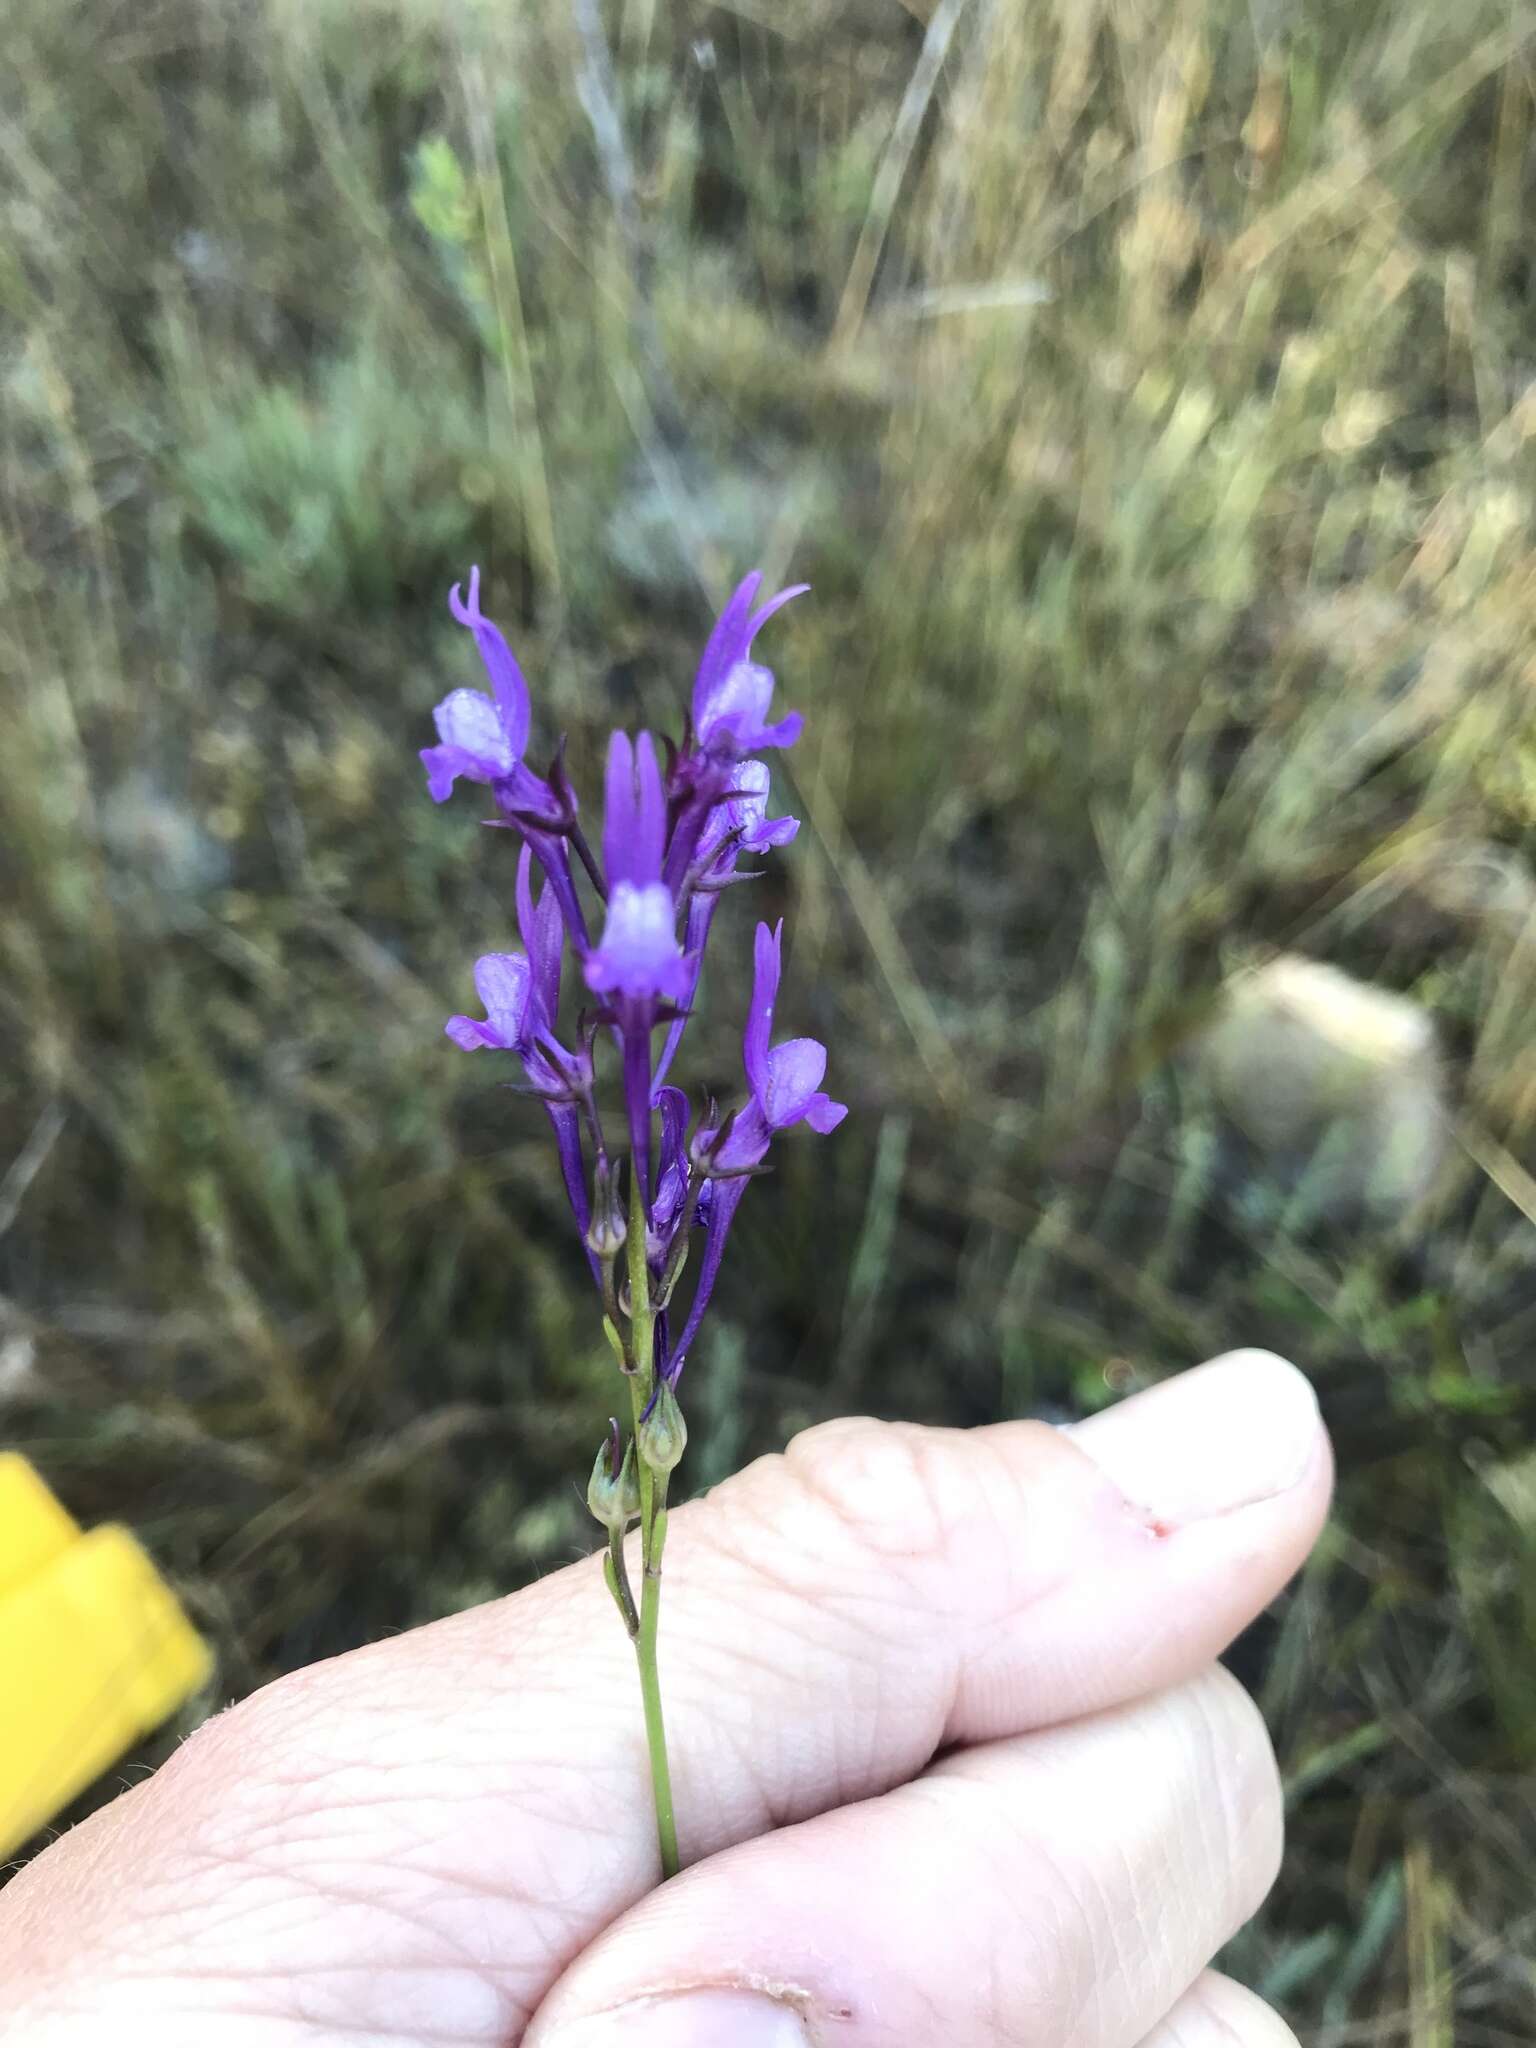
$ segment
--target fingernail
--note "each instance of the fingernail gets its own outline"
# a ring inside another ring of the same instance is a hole
[[[1068,1430],[1075,1441],[1134,1503],[1173,1525],[1230,1512],[1286,1493],[1308,1473],[1321,1451],[1321,1420],[1311,1384],[1294,1366],[1266,1351],[1235,1352],[1160,1384]]]
[[[811,2048],[811,2037],[797,2013],[781,2001],[751,1992],[709,1990],[677,1995],[667,1995],[628,2004],[558,2028],[549,2042],[549,2048]]]

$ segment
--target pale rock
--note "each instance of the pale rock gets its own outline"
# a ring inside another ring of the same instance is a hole
[[[1338,968],[1295,954],[1286,954],[1231,977],[1216,1017],[1197,1043],[1196,1064],[1219,1107],[1250,1139],[1278,1184],[1295,1189],[1305,1180],[1310,1207],[1335,1217],[1364,1209],[1383,1220],[1400,1218],[1428,1193],[1444,1149],[1446,1122],[1445,1086],[1433,1022],[1420,1004],[1359,981]]]

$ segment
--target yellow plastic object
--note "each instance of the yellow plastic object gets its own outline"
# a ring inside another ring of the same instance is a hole
[[[83,1535],[25,1461],[9,1453],[0,1461],[0,1858],[14,1851],[135,1743],[207,1682],[212,1658],[143,1549],[126,1529],[109,1525]]]
[[[82,1532],[26,1459],[16,1452],[0,1453],[0,1598],[24,1583],[66,1549]],[[0,1677],[8,1668],[0,1661]]]

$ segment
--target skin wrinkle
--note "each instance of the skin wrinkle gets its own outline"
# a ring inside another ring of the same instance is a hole
[[[1272,1789],[1279,1773],[1266,1725],[1256,1705],[1230,1674],[1219,1670],[1212,1677],[1209,1692],[1203,1696],[1198,1732],[1205,1746],[1205,1783],[1216,1782],[1220,1804],[1220,1824],[1225,1830],[1224,1852],[1229,1858],[1240,1844],[1251,1841],[1256,1809],[1267,1825],[1265,1831],[1266,1857],[1254,1880],[1243,1917],[1247,1918],[1269,1892],[1279,1872],[1283,1848],[1283,1815]],[[1243,1766],[1241,1787],[1224,1767],[1214,1701],[1224,1694],[1230,1710],[1243,1722],[1246,1741],[1229,1732]],[[1216,1821],[1205,1822],[1206,1808],[1201,1807],[1202,1824],[1217,1825]]]
[[[369,1775],[379,1768],[373,1763],[353,1764],[344,1747],[340,1757],[334,1733],[326,1740],[329,1707],[324,1680],[320,1674],[304,1674],[270,1693],[260,1704],[256,1735],[280,1749],[292,1742],[306,1761],[300,1772],[272,1772],[280,1787],[296,1794],[321,1792],[330,1806],[351,1784],[353,1801],[365,1792],[374,1797]],[[298,1849],[301,1859],[324,1845],[324,1830],[313,1844],[302,1835],[295,1844],[293,1830],[298,1823],[302,1799],[279,1801],[279,1816],[268,1824],[284,1837],[287,1849]],[[377,1720],[387,1724],[390,1702],[375,1703],[364,1691],[349,1698],[347,1725],[354,1742],[359,1729],[365,1733],[369,1722]],[[278,1882],[300,1881],[313,1888],[341,1897],[346,1889],[323,1871],[309,1867],[297,1873],[287,1870],[268,1872]],[[771,1569],[767,1573],[771,1589],[779,1594],[787,1613],[803,1617],[808,1609],[795,1579],[787,1573],[781,1577]],[[755,1557],[736,1559],[745,1579],[761,1582],[764,1575],[764,1556],[775,1554],[766,1543]],[[525,1910],[535,1904],[534,1887],[514,1882],[507,1886],[506,1898],[509,1905],[521,1904]],[[777,1821],[783,1808],[767,1794],[772,1774],[763,1774],[756,1789],[769,1821]],[[913,1462],[909,1444],[903,1443],[894,1467],[899,1473],[923,1477],[921,1460]],[[849,1526],[840,1527],[843,1544],[856,1550],[863,1543],[864,1520],[856,1515]],[[931,1750],[932,1730],[922,1731],[930,1740],[907,1764],[900,1758],[891,1766],[893,1774],[920,1764]],[[546,1889],[537,1898],[540,1920],[547,1920],[554,1902]],[[840,1612],[843,1638],[842,1653],[837,1661],[847,1665],[846,1633],[851,1614]],[[928,1534],[937,1540],[943,1531],[937,1514],[927,1517]],[[869,1632],[881,1646],[897,1631],[894,1627]],[[251,1855],[248,1841],[241,1855],[248,1867],[260,1867],[260,1859]],[[371,1909],[383,1915],[389,1911],[385,1901],[374,1895]],[[802,1563],[799,1585],[803,1585],[805,1569],[813,1559],[809,1550]],[[858,1580],[856,1567],[849,1566],[850,1588],[857,1589]],[[792,1632],[797,1646],[804,1646],[804,1628]],[[730,1659],[738,1684],[742,1659]],[[821,1543],[816,1552],[824,1568],[827,1545]],[[547,1928],[539,1928],[539,1946],[546,1946]],[[742,1747],[742,1739],[732,1727],[733,1747]],[[952,1666],[946,1660],[943,1675],[948,1686]],[[230,1739],[238,1730],[220,1729],[221,1736]],[[858,1602],[864,1610],[863,1619],[869,1614],[869,1603]],[[379,1802],[386,1807],[390,1802],[386,1791]],[[483,1799],[487,1788],[481,1783],[478,1796]],[[829,1614],[826,1625],[830,1631],[834,1621]],[[847,1772],[840,1770],[835,1775],[842,1781]],[[855,1603],[851,1600],[843,1604],[851,1609]],[[832,1519],[840,1522],[834,1507]],[[317,1740],[306,1739],[313,1733]]]
[[[393,1643],[305,1677],[213,1725],[184,1751],[183,1789],[170,1785],[177,1856],[196,1838],[199,1882],[228,1867],[207,1848],[243,1827],[279,1856],[262,1881],[289,1884],[296,1827],[304,1881],[329,1884],[383,1929],[408,1923],[433,1947],[426,1980],[468,1997],[472,1973],[515,1946],[495,1932],[537,1911],[540,1957],[527,1955],[526,1917],[516,1939],[518,1990],[549,1986],[551,1944],[569,1957],[593,1938],[593,1910],[623,1916],[649,1885],[653,1848],[637,1827],[612,1828],[612,1812],[632,1813],[644,1770],[636,1725],[590,1703],[609,1681],[628,1699],[634,1676],[621,1635],[607,1649],[600,1583],[588,1559],[584,1579],[553,1577],[515,1602],[422,1632],[413,1664]],[[696,1781],[694,1807],[716,1846],[739,1839],[742,1817],[795,1820],[921,1768],[945,1724],[920,1725],[975,1685],[975,1655],[998,1629],[1014,1634],[1007,1698],[1021,1692],[1019,1641],[1076,1562],[1080,1597],[1091,1599],[1101,1544],[1112,1569],[1124,1555],[1125,1501],[1081,1452],[1044,1429],[1011,1475],[991,1437],[937,1443],[912,1430],[859,1466],[859,1486],[905,1474],[914,1528],[939,1551],[914,1555],[910,1542],[864,1543],[865,1506],[842,1512],[771,1462],[720,1493],[729,1541],[714,1501],[677,1518],[678,1572],[698,1589],[675,1645],[670,1694]],[[967,1841],[993,1845],[1027,1833],[1014,1819],[987,1837],[981,1800],[970,1802]],[[784,1674],[803,1665],[816,1714],[784,1710]],[[472,1884],[442,1865],[456,1836],[478,1838]],[[442,1731],[486,1763],[457,1790],[454,1759],[441,1754]],[[323,1822],[340,1797],[367,1809],[339,1844]],[[558,1643],[580,1666],[580,1689],[539,1667]],[[1038,1541],[999,1540],[1026,1508]],[[399,1795],[400,1775],[425,1769],[428,1789]],[[478,1903],[469,1923],[449,1924],[466,1894]],[[766,1656],[758,1610],[784,1647]],[[89,1914],[102,1921],[101,1889],[86,1881]],[[1041,1651],[1059,1667],[1079,1651],[1069,1635],[1066,1649]],[[723,1808],[710,1800],[716,1767],[729,1791]],[[408,1901],[393,1895],[410,1872],[421,1884]],[[374,2040],[420,2040],[396,2024]],[[1038,1669],[1022,1681],[1026,1700],[1041,1687]],[[413,1841],[408,1816],[419,1803],[424,1823]],[[749,1636],[743,1654],[728,1647],[735,1632]],[[516,1796],[519,1773],[540,1790]],[[275,1794],[255,1784],[267,1769]],[[272,1809],[289,1813],[286,1837]]]
[[[763,1632],[783,1627],[795,1665],[802,1666],[807,1647],[825,1661],[829,1675],[851,1679],[849,1706],[862,1705],[853,1689],[884,1680],[884,1653],[910,1626],[907,1598],[897,1589],[860,1599],[858,1563],[850,1561],[847,1591],[828,1570],[829,1549],[819,1528],[808,1528],[790,1507],[769,1518],[753,1517],[756,1537],[731,1530],[727,1541],[713,1545],[711,1564],[734,1564],[752,1598],[754,1644],[713,1651],[713,1641],[727,1640],[726,1631],[701,1630],[707,1662],[695,1658],[690,1690],[733,1696],[743,1671],[756,1670],[777,1681],[790,1666],[785,1653],[762,1649]],[[774,1826],[799,1815],[801,1800],[788,1807],[766,1789],[781,1773],[776,1769],[777,1755],[761,1724],[751,1721],[713,1726],[731,1745],[739,1776],[753,1783],[760,1799],[755,1817]],[[919,1769],[937,1746],[938,1729],[926,1737],[907,1735],[882,1781],[863,1781],[862,1796]],[[829,1781],[840,1797],[850,1774],[837,1760],[836,1744],[845,1726],[862,1724],[862,1713],[844,1713],[836,1717]],[[794,1463],[794,1445],[787,1455],[757,1461],[747,1476],[760,1476],[763,1467],[787,1471]],[[941,1665],[943,1691],[952,1690],[954,1658],[933,1651],[932,1658]],[[870,1609],[891,1614],[890,1627],[869,1627]],[[794,1527],[801,1539],[786,1559],[784,1526]],[[733,1603],[717,1603],[728,1626],[735,1616]],[[805,1586],[819,1581],[817,1598],[807,1603]],[[814,1618],[818,1632],[810,1636],[804,1624]],[[761,1598],[763,1586],[779,1600]]]
[[[269,2015],[284,2018],[291,1989],[326,1978],[337,1979],[339,1989],[331,2001],[331,2012],[372,2000],[381,1979],[392,1983],[404,1976],[434,1979],[440,1990],[445,1978],[453,1977],[456,2001],[469,1988],[484,1990],[495,2003],[484,2008],[496,2030],[525,2027],[530,2008],[498,1974],[469,1953],[462,1939],[427,1921],[420,1900],[395,1901],[379,1889],[385,1873],[373,1864],[355,1873],[355,1882],[337,1873],[306,1872],[296,1881],[294,1872],[257,1866],[257,1874],[273,1877],[288,1889],[262,1907],[253,1907],[247,1894],[238,1922],[249,1963],[242,1967],[234,1958],[216,1966],[201,1948],[202,1982],[259,1985],[269,1973],[274,1914],[280,1933],[289,1929],[281,1908],[297,1912],[302,1930],[323,1923],[345,1959],[300,1959],[280,1945],[285,1958],[282,1977],[269,1985],[279,2002]],[[419,1960],[378,1944],[377,1936],[390,1927],[428,1945]],[[365,1960],[360,1942],[347,1955],[349,1914],[325,1909],[352,1908],[365,1921],[370,1939]],[[346,1995],[355,1982],[364,1996]],[[477,2024],[476,2033],[496,2037]]]
[[[255,1872],[280,1888],[270,1908],[280,1909],[286,1892],[308,1925],[326,1900],[362,1908],[371,1922],[404,1926],[431,1945],[418,1969],[457,1979],[454,1996],[462,1998],[476,1979],[496,1998],[495,2008],[483,2025],[476,2021],[475,2038],[495,2039],[526,2023],[530,1998],[514,1996],[504,1971],[488,1971],[482,1958],[466,1949],[425,1899],[413,1898],[402,1908],[385,1895],[385,1880],[394,1873],[370,1860],[365,1849],[338,1844],[323,1822],[337,1810],[337,1775],[360,1777],[362,1784],[341,1807],[355,1816],[361,1790],[367,1788],[370,1811],[418,1803],[426,1826],[422,1847],[436,1848],[443,1832],[442,1799],[419,1793],[405,1802],[396,1800],[374,1762],[344,1773],[309,1753],[305,1772],[272,1774],[290,1795],[302,1789],[326,1800],[313,1816],[322,1822],[313,1835],[295,1832],[300,1816],[296,1798],[282,1799],[265,1832],[271,1845],[245,1837],[207,1858],[213,1869]],[[510,1871],[494,1895],[505,1927],[505,1945],[528,1959],[530,1936],[554,1970],[579,1942],[585,1927],[585,1873],[571,1870],[565,1851],[573,1835],[593,1830],[571,1828],[564,1814],[559,1848],[553,1841],[535,1873]],[[230,1907],[244,1945],[259,1959],[269,1944],[253,1940],[253,1902],[247,1885],[236,1892]],[[363,1871],[361,1894],[331,1864],[311,1861],[316,1850],[341,1858],[340,1872]],[[551,1896],[549,1877],[557,1868],[574,1881],[568,1902]],[[484,1804],[485,1787],[468,1779],[454,1803]],[[445,1880],[449,1922],[463,1899],[463,1883]],[[229,1965],[220,1973],[225,1981],[242,1981],[246,1973]],[[547,1839],[540,1825],[525,1831],[535,1844]],[[272,1739],[273,1717],[257,1730]],[[225,1834],[229,1816],[219,1816],[219,1835]],[[357,1965],[333,1966],[355,1977]],[[393,1865],[409,1860],[396,1848]]]
[[[1024,1852],[1018,1866],[1041,1876],[1020,1899],[1017,1919],[1010,1927],[1011,2002],[1016,2009],[1022,2001],[1057,2027],[1065,2015],[1072,2021],[1060,2038],[1072,2041],[1076,2022],[1090,2000],[1099,1967],[1093,1935],[1094,1916],[1085,1911],[1069,1873],[1051,1844],[1031,1824],[1025,1811],[998,1799],[996,1786],[986,1777],[971,1778],[962,1768],[929,1774],[900,1788],[894,1796],[903,1804],[927,1805],[933,1812],[932,1840],[943,1844],[945,1867],[997,1869],[999,1825],[1006,1827]],[[1084,1950],[1065,1929],[1090,1928],[1090,1941]],[[969,1837],[975,1848],[956,1852],[958,1835]],[[1022,1950],[1034,1959],[1021,1965]],[[907,1829],[915,1835],[926,1831],[920,1826]],[[1031,1986],[1026,1998],[1020,1984]]]
[[[793,1615],[805,1616],[807,1587],[815,1584],[819,1596],[813,1614],[841,1639],[848,1628],[856,1629],[869,1652],[876,1652],[901,1639],[904,1610],[900,1587],[861,1589],[857,1553],[850,1560],[849,1587],[842,1587],[836,1569],[841,1554],[824,1540],[825,1532],[802,1517],[786,1517],[782,1524],[759,1523],[755,1543],[733,1531],[721,1548],[727,1562],[736,1566],[755,1597],[778,1595]],[[880,1630],[870,1626],[870,1613],[890,1615],[892,1626]],[[833,1531],[846,1539],[846,1530]]]

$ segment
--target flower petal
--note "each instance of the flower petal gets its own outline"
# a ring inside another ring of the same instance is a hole
[[[633,880],[650,882],[661,877],[665,849],[667,808],[664,785],[651,734],[642,730],[635,744],[635,770],[636,800],[634,825],[635,841],[632,851]]]
[[[461,1048],[468,1051],[480,1049],[510,1049],[507,1043],[490,1023],[460,1014],[450,1017],[445,1026],[445,1033]]]
[[[515,895],[519,933],[532,970],[532,991],[535,1031],[553,1029],[558,1013],[564,937],[564,924],[557,897],[546,879],[536,908],[531,883],[533,848],[525,841],[519,857]]]
[[[457,779],[481,782],[489,779],[483,772],[484,764],[479,758],[458,747],[439,746],[420,750],[419,757],[427,770],[428,792],[434,802],[441,803],[447,800]]]
[[[766,620],[809,585],[792,586],[776,593],[754,612],[751,606],[761,584],[761,573],[753,572],[739,585],[711,633],[699,665],[693,695],[693,722],[700,746],[734,743],[742,753],[762,744],[789,745],[799,735],[797,722],[784,738],[773,736],[790,723],[782,720],[780,729],[762,726],[773,684],[771,673],[747,660],[753,639]],[[761,691],[761,683],[747,683],[738,672],[744,669],[766,679],[766,689],[754,721],[744,717],[736,699],[743,690]]]
[[[811,587],[807,582],[781,588],[751,615],[747,625],[747,637],[748,645],[768,619],[795,598],[810,591]]]
[[[479,603],[479,569],[475,566],[470,574],[468,603],[461,601],[458,584],[453,586],[449,599],[450,609],[457,622],[472,631],[493,692],[505,736],[513,755],[520,758],[526,748],[530,721],[529,693],[521,669],[500,630],[481,613]]]
[[[772,670],[743,659],[734,664],[720,681],[711,700],[708,730],[700,735],[702,741],[723,729],[730,729],[740,741],[745,732],[755,732],[760,729],[772,698],[774,683]]]
[[[512,774],[517,760],[495,703],[478,690],[463,688],[451,692],[434,709],[434,720],[443,748],[459,751],[470,764],[455,771],[467,779],[484,782]]]
[[[743,1042],[744,1066],[755,1097],[761,1103],[767,1090],[769,1078],[768,1060],[774,1009],[781,973],[781,943],[783,919],[772,931],[765,922],[757,924],[754,945],[754,979]]]
[[[771,774],[767,762],[755,758],[742,761],[736,768],[733,778],[734,794],[722,808],[728,819],[727,828],[740,832],[739,845],[746,851],[758,852],[789,843],[799,831],[799,820],[792,818],[769,820],[767,814]]]
[[[818,1134],[826,1134],[837,1127],[848,1114],[847,1105],[833,1100],[824,1093],[817,1093],[806,1107],[803,1120]]]
[[[529,1041],[533,992],[532,971],[528,959],[521,953],[493,953],[481,957],[475,964],[474,975],[476,987],[491,1023],[505,1044],[521,1047]]]
[[[626,731],[615,730],[610,739],[605,768],[605,795],[603,837],[604,865],[610,890],[634,879],[629,870],[629,852],[634,835],[635,789],[633,746]]]
[[[761,572],[753,571],[744,578],[721,613],[706,643],[696,675],[692,705],[695,730],[701,730],[706,721],[712,695],[722,676],[744,656],[750,643],[747,625],[753,600],[762,581]]]
[[[599,993],[614,991],[632,997],[662,997],[681,1001],[687,993],[690,973],[675,934],[676,913],[670,893],[659,880],[639,886],[622,880],[612,888],[602,942],[584,961],[587,984]]]
[[[796,744],[803,730],[804,722],[803,714],[797,711],[788,713],[775,724],[762,726],[754,735],[743,739],[742,744],[758,747],[790,748]]]
[[[641,888],[660,881],[666,834],[666,796],[651,734],[643,731],[633,745],[625,732],[614,732],[610,741],[605,776],[604,859],[610,888],[625,882]]]
[[[827,1051],[820,1042],[809,1037],[784,1042],[771,1050],[767,1062],[767,1085],[757,1096],[768,1123],[775,1129],[782,1129],[803,1119],[816,1095],[826,1071]]]
[[[686,1197],[689,1168],[686,1151],[689,1104],[683,1091],[672,1085],[653,1090],[653,1099],[661,1115],[662,1133],[658,1157],[657,1188],[652,1207],[651,1226],[664,1245],[677,1221]]]

